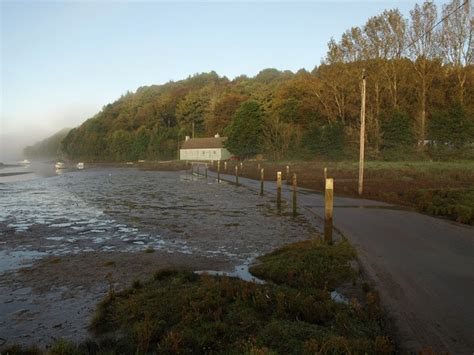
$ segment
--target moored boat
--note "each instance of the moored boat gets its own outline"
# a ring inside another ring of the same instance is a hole
[[[76,169],[84,169],[84,163],[82,162],[78,162],[80,163],[77,163],[76,167],[78,168]]]
[[[56,162],[55,167],[57,169],[65,169],[65,164],[62,162]]]

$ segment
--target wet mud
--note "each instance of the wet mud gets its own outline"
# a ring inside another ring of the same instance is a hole
[[[53,339],[62,338],[78,341],[87,337],[87,326],[96,304],[110,288],[119,289],[128,285],[135,279],[150,277],[156,270],[169,267],[226,272],[231,275],[247,277],[245,270],[256,257],[283,245],[308,238],[314,231],[302,216],[296,218],[278,214],[271,199],[259,196],[251,190],[180,172],[141,171],[134,169],[87,169],[82,171],[66,172],[58,176],[0,184],[0,339],[0,348],[14,343],[48,345]]]

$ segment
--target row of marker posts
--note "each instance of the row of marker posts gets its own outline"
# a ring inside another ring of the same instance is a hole
[[[325,207],[324,230],[324,238],[327,243],[332,243],[333,219],[334,184],[333,179],[327,177],[327,168],[324,168],[325,194]],[[297,178],[296,173],[290,174],[290,168],[287,164],[286,169],[286,174],[287,184],[292,184],[292,208],[293,216],[297,216]],[[279,170],[277,173],[277,208],[281,210],[282,182],[282,174]],[[260,196],[264,196],[264,168],[258,163],[257,170],[260,174]],[[235,182],[236,186],[239,186],[239,168],[237,164],[234,168],[235,170]],[[217,161],[217,181],[220,182],[220,161]],[[227,162],[224,160],[224,169],[227,174]],[[200,175],[199,164],[197,167],[197,174]],[[207,179],[207,164],[205,170],[205,176]],[[240,168],[243,169],[243,163],[240,161]]]

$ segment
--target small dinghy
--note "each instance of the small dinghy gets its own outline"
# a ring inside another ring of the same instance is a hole
[[[55,164],[55,168],[58,170],[61,169],[65,169],[65,164],[62,162],[58,162]]]
[[[76,169],[84,169],[84,163],[82,162],[78,162],[80,163],[77,163],[76,167],[78,168]]]

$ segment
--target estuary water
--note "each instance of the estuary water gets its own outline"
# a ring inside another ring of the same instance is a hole
[[[233,276],[250,277],[248,266],[259,255],[269,252],[282,245],[309,238],[310,227],[303,217],[295,218],[277,213],[274,202],[270,196],[260,197],[253,190],[183,172],[142,171],[136,168],[87,167],[83,170],[55,170],[53,163],[22,167],[2,168],[0,178],[0,349],[15,344],[47,346],[59,338],[80,342],[88,337],[88,326],[96,305],[110,288],[121,289],[129,286],[135,279],[148,279],[157,270],[165,268],[182,268],[211,273],[226,273]],[[10,175],[15,172],[29,172],[28,174]]]
[[[194,254],[231,260],[237,264],[250,260],[281,245],[309,237],[304,221],[277,215],[271,200],[258,196],[250,190],[183,172],[142,171],[134,168],[97,168],[81,170],[63,170],[55,172],[53,167],[48,165],[38,165],[31,168],[15,168],[34,171],[32,173],[0,178],[0,273],[25,266],[39,258],[89,252],[136,252],[148,249]]]

